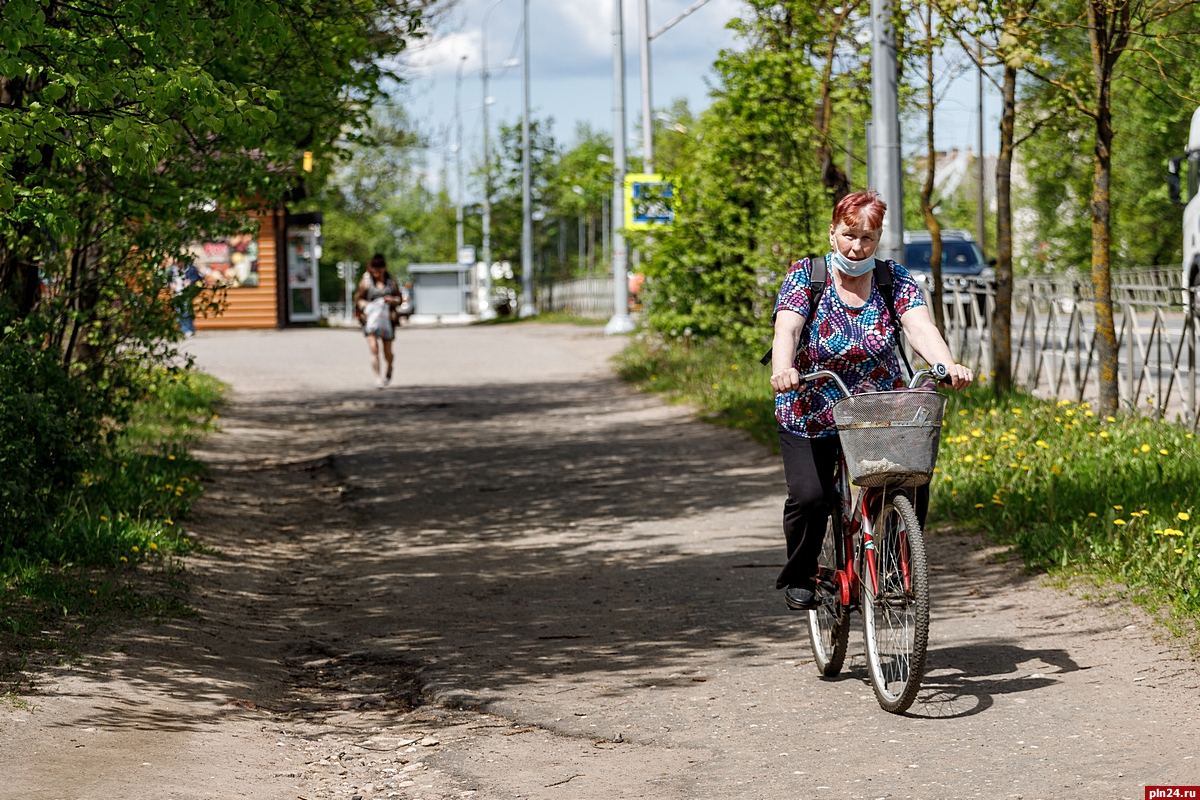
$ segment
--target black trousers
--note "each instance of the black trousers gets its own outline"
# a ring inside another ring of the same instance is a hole
[[[777,580],[776,589],[791,587],[813,589],[818,560],[829,516],[836,509],[840,508],[835,479],[835,473],[841,450],[837,435],[818,438],[801,437],[780,428],[779,436],[788,490],[783,515],[783,528],[787,549],[787,561]],[[928,485],[915,489],[914,509],[923,528],[929,504]]]

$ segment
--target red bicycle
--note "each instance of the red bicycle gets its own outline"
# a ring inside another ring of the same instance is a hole
[[[936,461],[946,400],[934,390],[916,388],[930,377],[940,381],[947,379],[946,366],[939,364],[928,370],[918,370],[906,390],[852,395],[837,374],[823,370],[802,376],[801,383],[825,377],[834,381],[844,396],[832,410],[843,450],[835,477],[841,509],[830,516],[819,561],[816,589],[818,607],[809,611],[808,623],[813,654],[819,672],[826,677],[839,674],[847,651],[851,612],[861,610],[869,675],[880,707],[889,712],[902,713],[914,703],[924,675],[929,625],[929,584],[924,538],[910,497],[914,488],[930,482]],[[855,498],[850,484],[862,487]]]

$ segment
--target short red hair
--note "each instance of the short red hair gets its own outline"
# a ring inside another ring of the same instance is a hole
[[[840,222],[844,223],[849,227],[860,227],[870,230],[877,230],[881,229],[887,205],[874,190],[867,190],[847,194],[835,205],[832,216],[832,222],[835,226]]]

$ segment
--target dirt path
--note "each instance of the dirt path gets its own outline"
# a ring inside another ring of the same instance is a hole
[[[772,584],[780,558],[781,469],[760,447],[619,384],[604,363],[619,344],[580,327],[524,325],[403,331],[397,346],[404,371],[393,389],[370,390],[358,335],[324,330],[203,335],[191,344],[201,366],[234,384],[237,399],[204,451],[214,475],[190,528],[222,553],[189,562],[197,618],[122,631],[95,640],[83,663],[49,671],[27,708],[0,711],[0,797],[27,798],[587,798],[1141,798],[1146,784],[1199,784],[1192,736],[1200,713],[1197,671],[1172,642],[1159,640],[1135,611],[1096,606],[1027,578],[974,539],[945,532],[932,536],[935,614],[927,688],[907,717],[884,715],[871,696],[855,628],[850,665],[838,680],[817,679],[799,616],[787,612]]]

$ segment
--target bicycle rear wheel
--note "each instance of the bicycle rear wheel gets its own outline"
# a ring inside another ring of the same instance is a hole
[[[834,572],[842,566],[842,540],[839,524],[835,523],[836,509],[827,522],[827,528],[818,562],[818,573],[815,593],[819,606],[808,612],[809,633],[814,660],[821,675],[828,677],[837,676],[843,666],[848,646],[849,620],[849,609],[841,604],[840,593],[834,579]]]
[[[862,582],[862,605],[868,669],[877,700],[883,709],[892,713],[903,713],[914,702],[924,675],[929,624],[929,592],[926,556],[921,527],[906,495],[898,493],[885,499],[874,530],[875,583],[870,574],[864,574]],[[864,573],[870,572],[864,562]]]

